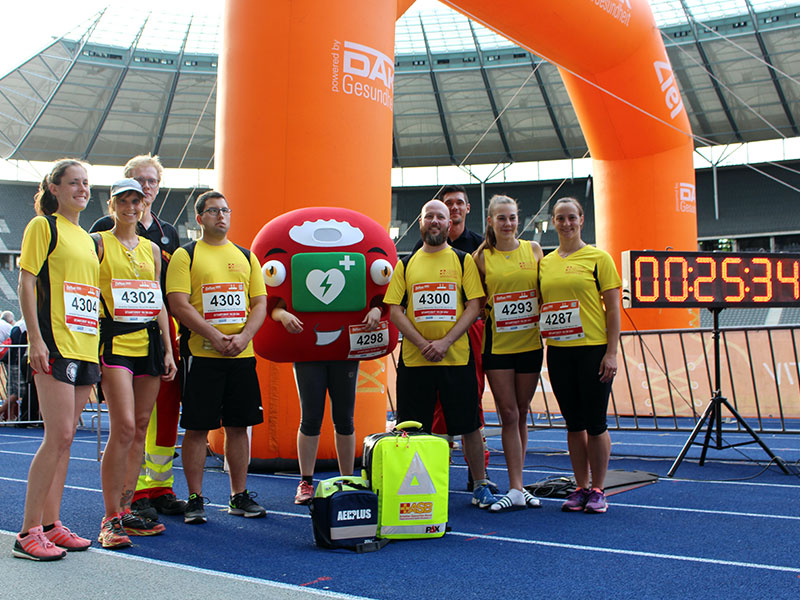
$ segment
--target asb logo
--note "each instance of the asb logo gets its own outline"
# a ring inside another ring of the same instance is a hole
[[[670,112],[670,116],[673,120],[684,108],[680,94],[677,85],[675,81],[674,74],[669,63],[665,61],[655,61],[654,66],[661,90],[664,94],[665,103],[667,108]]]
[[[433,502],[405,502],[399,504],[399,520],[422,520],[432,518],[433,508]]]
[[[335,40],[331,48],[332,69],[331,88],[333,92],[342,93],[362,98],[385,106],[393,110],[394,63],[386,54],[368,46],[350,41],[339,42]]]

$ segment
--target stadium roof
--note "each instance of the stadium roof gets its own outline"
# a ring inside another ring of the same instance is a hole
[[[49,161],[65,155],[79,156],[95,164],[122,164],[129,156],[148,151],[160,154],[166,166],[193,168],[213,167],[215,96],[221,13],[173,15],[109,8],[59,39],[0,80],[0,157]],[[492,163],[577,158],[585,155],[586,145],[557,68],[448,8],[429,1],[414,6],[397,22],[395,50],[394,165],[403,166]],[[681,87],[698,146],[799,136],[800,64],[800,4],[767,0],[654,0],[650,1]]]

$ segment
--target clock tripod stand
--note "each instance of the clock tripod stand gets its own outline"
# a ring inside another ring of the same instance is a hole
[[[713,315],[713,322],[712,337],[713,337],[715,389],[708,404],[667,474],[671,478],[680,465],[692,445],[701,445],[702,449],[699,462],[700,467],[704,465],[706,455],[714,434],[714,450],[721,450],[749,444],[757,443],[785,474],[791,474],[785,463],[780,457],[776,456],[731,404],[721,393],[720,336],[719,319],[720,307],[709,308]],[[722,441],[722,415],[721,411],[723,404],[741,426],[753,439],[742,442],[727,444]],[[707,426],[703,442],[694,442],[706,422]]]

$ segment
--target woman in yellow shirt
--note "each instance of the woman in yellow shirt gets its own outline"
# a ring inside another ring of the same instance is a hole
[[[557,200],[553,208],[552,221],[559,238],[559,247],[543,258],[539,265],[540,287],[543,302],[540,317],[540,330],[547,343],[547,362],[549,379],[567,426],[569,452],[577,487],[562,506],[562,511],[602,513],[608,510],[603,488],[609,460],[611,445],[607,427],[606,415],[612,382],[617,370],[617,353],[620,335],[620,279],[613,261],[608,253],[588,245],[580,238],[584,220],[583,209],[576,199],[568,197]]]
[[[543,354],[538,325],[538,262],[542,257],[542,250],[537,242],[517,239],[518,207],[515,199],[497,194],[490,200],[485,240],[473,255],[487,291],[486,302],[487,319],[484,331],[482,361],[501,419],[503,448],[509,476],[509,492],[488,507],[491,512],[496,512],[540,506],[540,502],[522,487],[522,473],[528,438],[527,414],[529,405],[538,383]]]
[[[57,162],[50,173],[45,176],[35,197],[36,217],[28,224],[23,235],[18,293],[21,309],[27,325],[29,342],[28,354],[45,427],[43,440],[30,465],[22,530],[16,537],[13,556],[40,561],[59,560],[68,551],[79,551],[89,548],[90,540],[79,537],[61,523],[59,513],[74,432],[93,385],[100,379],[97,351],[98,343],[98,264],[93,241],[79,225],[79,217],[91,198],[86,165],[76,160],[66,159]]]
[[[152,535],[160,533],[165,529],[164,525],[131,512],[130,507],[142,459],[147,428],[162,378],[171,381],[176,373],[166,313],[160,286],[161,250],[156,244],[138,235],[136,228],[143,211],[143,190],[136,179],[124,179],[112,185],[109,209],[115,224],[111,230],[93,234],[100,257],[100,285],[101,309],[100,354],[103,390],[108,406],[111,427],[101,466],[101,474],[105,511],[98,540],[104,548],[122,548],[132,545],[128,535]]]

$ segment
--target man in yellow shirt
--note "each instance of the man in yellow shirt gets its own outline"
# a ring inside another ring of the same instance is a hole
[[[424,246],[407,260],[398,262],[384,300],[390,307],[390,318],[404,336],[397,376],[397,421],[414,420],[421,422],[424,430],[430,431],[437,397],[441,403],[448,431],[451,435],[461,435],[465,456],[475,483],[472,503],[484,509],[495,501],[486,478],[479,411],[480,400],[474,362],[466,332],[478,314],[484,293],[477,269],[471,256],[451,248],[447,243],[451,222],[449,208],[440,200],[432,200],[423,206],[419,225]]]
[[[182,448],[183,464],[190,496],[184,514],[185,523],[206,523],[202,485],[208,431],[222,426],[225,430],[225,454],[229,467],[231,491],[228,513],[247,517],[263,517],[267,512],[253,500],[254,495],[246,489],[249,449],[247,427],[264,422],[252,338],[266,317],[266,290],[258,261],[253,254],[227,240],[231,211],[224,196],[215,190],[200,195],[195,205],[196,219],[203,232],[202,239],[176,250],[169,265],[166,288],[168,301],[174,315],[182,324],[181,347],[183,382],[181,426],[186,430]]]

